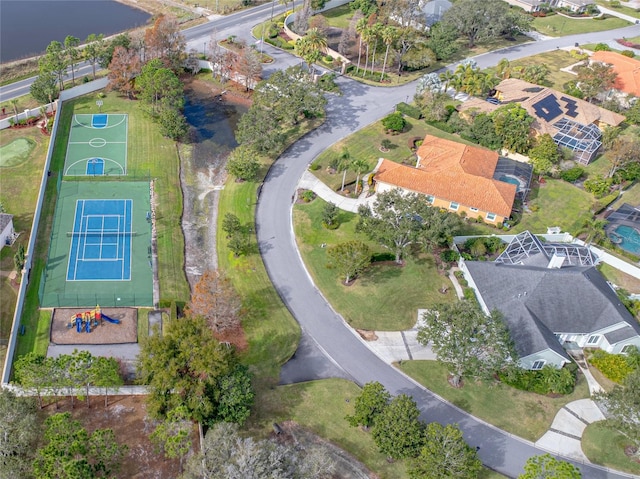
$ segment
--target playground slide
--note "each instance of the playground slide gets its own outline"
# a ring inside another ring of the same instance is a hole
[[[77,318],[75,320],[77,332],[80,333],[82,332],[82,320],[83,319],[75,317]]]
[[[111,318],[103,313],[101,314],[101,318],[111,323],[115,324],[119,324],[120,322],[120,320]]]

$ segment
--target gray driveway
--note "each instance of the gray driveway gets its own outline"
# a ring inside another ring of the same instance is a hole
[[[339,79],[344,96],[331,96],[327,109],[327,120],[323,126],[307,135],[293,145],[274,163],[264,182],[256,212],[256,225],[259,245],[269,276],[284,302],[305,331],[312,336],[328,356],[359,384],[378,380],[393,394],[405,393],[414,397],[421,410],[423,420],[444,423],[458,423],[464,432],[466,439],[471,445],[480,447],[479,454],[485,465],[511,477],[521,472],[524,464],[529,457],[547,452],[531,443],[497,429],[465,413],[426,390],[377,357],[347,325],[331,307],[317,289],[304,267],[296,247],[292,226],[292,198],[299,180],[309,163],[328,146],[370,123],[379,119],[392,110],[395,104],[413,96],[414,85],[385,89],[369,87],[344,79]],[[478,62],[483,66],[494,64],[504,57],[513,59],[587,40],[583,35],[517,46],[498,53],[483,55]],[[584,478],[621,478],[627,475],[605,470],[596,466],[579,464]],[[592,41],[599,41],[604,37],[637,34],[638,26],[613,33],[588,35]]]

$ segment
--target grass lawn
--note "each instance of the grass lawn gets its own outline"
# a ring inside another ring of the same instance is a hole
[[[535,185],[529,196],[529,209],[538,209],[529,213],[525,213],[522,219],[512,230],[516,233],[528,230],[534,233],[546,233],[548,226],[560,226],[563,231],[574,233],[580,229],[585,220],[592,217],[590,209],[594,202],[593,196],[571,184],[561,180],[547,179],[543,185]]]
[[[478,382],[471,380],[466,381],[463,387],[458,389],[451,387],[447,381],[447,367],[435,361],[403,361],[399,368],[429,389],[438,394],[462,409],[506,431],[532,441],[539,439],[549,428],[558,410],[571,401],[589,397],[589,391],[584,377],[580,375],[574,393],[565,396],[554,398],[518,390],[500,383]]]
[[[636,183],[627,189],[623,191],[622,196],[618,200],[613,206],[616,207],[620,206],[624,203],[628,203],[635,207],[640,206],[640,183]]]
[[[367,242],[375,253],[389,253],[376,243],[368,242],[365,236],[356,233],[357,215],[345,212],[340,213],[340,227],[335,230],[328,230],[321,225],[321,216],[325,202],[317,197],[312,203],[296,205],[294,209],[294,227],[299,248],[305,262],[316,284],[331,304],[353,328],[369,330],[404,330],[412,327],[416,321],[418,308],[424,308],[437,303],[454,301],[456,296],[449,279],[438,273],[432,255],[424,255],[417,259],[407,259],[403,267],[399,267],[392,263],[372,264],[351,286],[344,286],[334,270],[327,268],[328,259],[326,247],[322,249],[321,244],[329,246],[349,240],[356,239]],[[449,287],[449,291],[444,295],[437,290],[445,286]],[[371,298],[384,298],[384,301],[375,301]]]
[[[620,6],[614,7],[611,5],[609,0],[596,0],[597,4],[614,11],[631,16],[636,18],[640,18],[640,12],[636,9],[626,6],[625,6],[623,2]]]
[[[640,280],[617,269],[605,263],[599,263],[599,270],[606,279],[611,282],[632,294],[640,294]]]
[[[318,178],[333,189],[338,190],[341,186],[343,173],[331,174],[326,170],[332,159],[340,157],[346,148],[352,159],[363,159],[368,162],[371,171],[375,167],[379,158],[383,157],[392,161],[401,162],[406,161],[410,164],[415,165],[415,155],[410,149],[409,140],[413,138],[423,138],[427,133],[435,136],[470,145],[475,145],[456,136],[428,125],[423,121],[405,117],[407,124],[403,132],[396,135],[386,134],[380,121],[376,122],[364,128],[356,133],[333,145],[318,156],[314,163],[321,166],[318,170],[311,172]],[[393,145],[389,151],[382,153],[379,149],[382,139],[389,139]],[[355,172],[347,171],[346,180],[347,185],[355,182],[356,178]]]
[[[543,34],[556,37],[577,34],[596,32],[610,30],[624,27],[629,25],[629,22],[616,17],[610,17],[603,20],[585,19],[573,19],[558,14],[550,16],[534,18],[532,24],[533,29]]]
[[[618,470],[638,475],[640,472],[640,463],[632,461],[624,452],[624,447],[628,445],[629,441],[620,434],[608,427],[602,422],[597,422],[590,425],[584,430],[581,443],[583,452],[591,462]]]
[[[576,79],[576,76],[559,70],[577,62],[566,50],[555,50],[524,58],[511,62],[511,66],[524,66],[545,64],[549,68],[550,72],[545,83],[549,87],[562,91],[565,83]]]

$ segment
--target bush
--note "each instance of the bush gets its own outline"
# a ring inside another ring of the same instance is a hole
[[[401,132],[404,128],[406,124],[406,120],[403,117],[402,113],[396,112],[388,115],[382,119],[382,124],[386,130],[389,130],[395,132]]]
[[[429,125],[449,133],[455,133],[457,132],[456,128],[448,123],[440,121],[428,121],[424,123],[426,123]],[[472,140],[470,141],[474,141],[476,140]]]
[[[316,196],[314,192],[310,190],[306,190],[302,193],[301,197],[303,201],[307,203],[312,201],[314,200]]]
[[[636,57],[635,56],[634,52],[631,50],[623,50],[620,54],[627,57],[632,58]]]
[[[598,200],[595,204],[593,208],[593,213],[596,215],[600,213],[608,207],[612,203],[618,198],[619,194],[615,192],[602,198]]]
[[[407,116],[418,120],[422,118],[422,114],[420,110],[416,107],[403,102],[396,104],[396,111],[397,111]]]
[[[593,194],[597,198],[601,198],[607,194],[610,190],[613,180],[610,178],[606,178],[603,176],[595,176],[589,179],[584,182],[584,186],[585,190]]]
[[[477,301],[477,299],[474,291],[473,288],[467,287],[465,287],[463,291],[463,295],[465,300],[473,301]]]
[[[582,177],[584,173],[584,169],[578,166],[563,171],[560,175],[561,179],[570,183],[573,183],[578,180]]]
[[[550,365],[546,365],[540,370],[535,371],[522,369],[518,367],[513,367],[499,373],[499,379],[504,383],[517,389],[532,392],[543,395],[550,394],[570,394],[574,389],[576,380],[575,367],[566,366],[561,369],[557,369]]]
[[[316,171],[320,169],[321,168],[321,164],[319,162],[313,161],[309,167],[309,169],[312,171]]]
[[[459,254],[459,253],[453,250],[445,250],[440,253],[440,257],[442,261],[448,263],[452,263],[458,260],[460,255]]]
[[[588,361],[601,372],[607,378],[617,383],[622,383],[624,380],[634,369],[629,360],[629,356],[621,354],[611,354],[601,350],[596,350]]]
[[[608,44],[604,43],[599,43],[594,47],[594,51],[610,51],[611,49]]]

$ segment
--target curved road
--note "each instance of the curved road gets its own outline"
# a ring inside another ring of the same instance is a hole
[[[339,79],[343,95],[330,97],[327,112],[327,119],[323,126],[302,138],[281,155],[269,171],[261,191],[256,212],[256,228],[260,251],[272,282],[285,303],[304,331],[316,341],[318,346],[353,379],[360,384],[376,380],[380,382],[393,394],[409,394],[418,402],[423,420],[444,423],[458,423],[464,432],[466,440],[473,446],[480,446],[479,455],[485,465],[511,477],[521,473],[528,457],[546,452],[521,439],[488,425],[448,404],[415,383],[373,354],[332,308],[316,288],[306,270],[297,250],[292,225],[292,200],[298,181],[310,162],[327,147],[392,111],[396,103],[413,97],[415,86],[411,85],[385,89],[365,86],[347,79]],[[565,46],[573,46],[575,42],[584,43],[611,40],[613,31],[599,34],[579,35],[516,46],[477,57],[478,64],[482,67],[494,65],[502,58],[515,59]],[[585,478],[620,478],[629,476],[605,470],[596,466],[578,464]],[[640,28],[634,26],[616,31],[614,35],[637,35]]]

